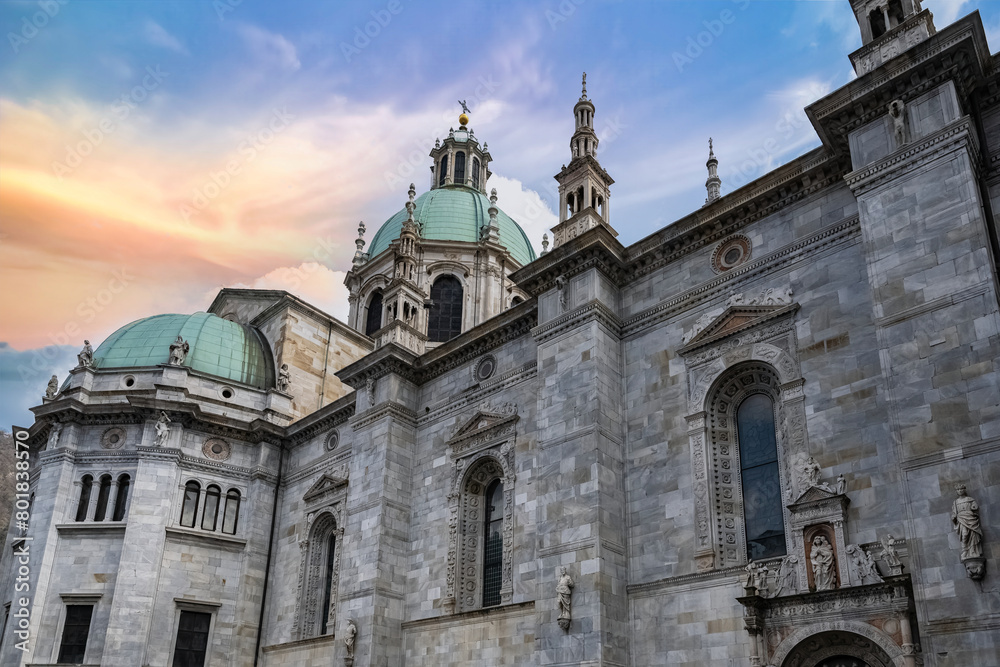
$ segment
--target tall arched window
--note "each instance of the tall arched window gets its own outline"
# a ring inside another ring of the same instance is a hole
[[[115,503],[115,507],[112,519],[114,521],[120,521],[124,519],[126,514],[126,508],[128,500],[128,495],[130,488],[130,476],[127,474],[122,474],[118,480],[118,488]]]
[[[339,540],[343,533],[339,530],[334,515],[329,512],[322,512],[314,521],[308,533],[308,539],[300,543],[302,558],[300,565],[298,588],[302,593],[298,601],[299,606],[293,627],[293,636],[302,639],[328,634],[335,629],[339,575]]]
[[[455,168],[454,183],[459,184],[465,184],[466,157],[464,152],[457,152],[455,155]]]
[[[382,327],[383,293],[379,290],[374,293],[369,302],[366,320],[365,333],[367,336],[371,336]]]
[[[91,475],[85,475],[81,481],[81,490],[79,502],[75,520],[79,522],[85,521],[88,513],[92,489],[93,479]]]
[[[477,191],[480,187],[480,180],[481,164],[479,158],[473,158],[472,165],[472,185]]]
[[[334,579],[336,547],[336,534],[332,532],[328,539],[326,559],[326,564],[323,589],[324,595],[322,606],[322,634],[328,634],[334,629],[329,625],[330,617],[330,606],[333,594],[332,585]]]
[[[185,486],[180,523],[183,526],[193,528],[195,525],[201,485],[194,481],[189,481]]]
[[[446,275],[438,278],[431,287],[431,299],[432,303],[428,318],[428,339],[432,342],[445,342],[461,334],[462,323],[463,289],[460,281],[454,276]]]
[[[780,461],[784,450],[776,424],[781,391],[777,371],[767,363],[754,361],[734,366],[721,375],[706,396],[708,451],[695,453],[695,462],[704,461],[708,491],[705,505],[696,504],[696,523],[699,534],[699,549],[712,549],[715,553],[713,561],[717,568],[743,565],[747,562],[786,554],[783,498]]]
[[[486,507],[484,531],[483,600],[483,607],[494,606],[500,604],[500,593],[502,576],[503,554],[503,482],[497,478],[487,489],[485,496],[487,503]]]
[[[95,521],[103,521],[106,517],[111,488],[111,475],[105,475],[100,478],[100,483],[96,508],[94,518]]]
[[[445,185],[447,177],[448,167],[448,159],[447,154],[441,157],[439,172],[438,185],[441,186]]]
[[[205,530],[213,531],[216,529],[218,513],[221,496],[221,489],[215,485],[211,485],[207,487],[201,527]]]
[[[737,410],[737,431],[743,499],[747,557],[748,561],[764,559],[785,554],[785,539],[779,474],[773,400],[765,394],[757,393],[749,396],[742,401]]]
[[[241,500],[241,496],[238,490],[232,489],[227,492],[223,521],[222,532],[229,534],[235,534],[237,529],[239,512]]]

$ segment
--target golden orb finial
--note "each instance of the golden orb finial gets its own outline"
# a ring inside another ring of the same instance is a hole
[[[463,113],[459,116],[459,122],[461,126],[465,126],[467,125],[469,121],[469,117],[467,114]]]

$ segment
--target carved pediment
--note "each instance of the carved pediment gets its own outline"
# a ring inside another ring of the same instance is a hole
[[[482,405],[472,417],[459,425],[454,431],[447,444],[451,447],[454,456],[459,456],[473,448],[477,445],[493,441],[513,434],[515,424],[518,420],[517,409],[514,404],[508,403],[498,407],[486,404]]]
[[[735,294],[730,297],[725,307],[708,311],[699,318],[693,327],[684,334],[680,352],[685,353],[709,343],[714,342],[795,311],[799,307],[792,302],[792,294],[790,290],[766,289],[751,299],[742,294]]]
[[[303,499],[306,502],[311,502],[325,495],[339,490],[346,486],[348,482],[346,470],[339,471],[343,476],[339,474],[323,474],[317,482],[304,494]]]
[[[798,506],[831,500],[839,498],[841,494],[838,494],[831,490],[818,486],[811,486],[794,501],[790,507]]]

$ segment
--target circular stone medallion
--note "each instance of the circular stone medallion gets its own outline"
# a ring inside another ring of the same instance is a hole
[[[217,438],[211,438],[204,443],[203,450],[203,454],[208,458],[219,461],[227,460],[231,455],[231,446],[224,440]]]
[[[495,372],[497,363],[496,358],[492,355],[486,355],[480,359],[476,365],[474,371],[475,380],[478,382],[482,382],[492,377]]]
[[[125,443],[127,433],[123,428],[117,427],[113,427],[104,431],[102,435],[101,442],[102,448],[112,450],[121,448]]]
[[[327,438],[326,445],[327,450],[330,451],[334,450],[339,444],[339,433],[337,430],[333,430]]]
[[[744,263],[750,259],[752,246],[749,238],[743,235],[736,235],[727,239],[718,245],[713,253],[712,260],[712,267],[715,272],[722,273]]]

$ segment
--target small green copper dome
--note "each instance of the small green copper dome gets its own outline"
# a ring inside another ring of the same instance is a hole
[[[422,224],[422,237],[431,240],[446,240],[470,242],[478,242],[481,227],[489,221],[490,200],[477,190],[463,186],[447,186],[428,191],[415,200],[414,219]],[[522,266],[535,259],[536,255],[524,232],[516,222],[500,210],[498,216],[500,242]],[[388,248],[391,242],[399,237],[403,221],[408,217],[405,208],[384,223],[374,236],[368,250],[369,256],[373,258]]]
[[[274,387],[274,370],[269,347],[261,334],[252,327],[227,320],[213,314],[200,312],[191,315],[179,314],[165,314],[144,318],[123,326],[106,339],[96,350],[94,356],[95,368],[102,369],[152,366],[169,362],[169,346],[180,335],[190,346],[184,365],[192,369],[225,379],[264,389]]]

